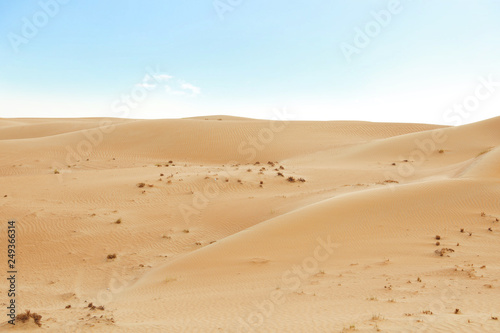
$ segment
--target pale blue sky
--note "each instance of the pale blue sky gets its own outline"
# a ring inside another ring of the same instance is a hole
[[[457,113],[448,109],[474,95],[481,82],[481,77],[500,82],[500,2],[495,0],[386,1],[314,0],[120,0],[26,0],[0,2],[0,117],[93,117],[174,118],[212,114],[225,114],[261,118],[271,117],[273,108],[286,107],[298,119],[394,121],[458,124]],[[461,124],[497,116],[500,109],[500,87],[494,85],[490,95],[460,117]],[[374,28],[366,45],[355,44],[359,30],[366,32],[367,26]],[[358,49],[348,60],[342,50],[347,44]],[[372,12],[388,14],[383,22],[377,23]],[[37,31],[27,29],[33,24]]]

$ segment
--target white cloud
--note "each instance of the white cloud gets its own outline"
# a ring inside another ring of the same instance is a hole
[[[188,83],[184,82],[185,83],[181,83],[181,87],[182,89],[191,91],[191,95],[194,96],[196,96],[200,94],[201,93],[201,89],[200,88]]]
[[[146,83],[148,82],[141,82],[143,83],[136,84],[136,86],[146,88],[144,89],[150,90],[155,88],[156,86],[156,84]]]
[[[166,85],[165,86],[165,91],[170,94],[175,95],[187,95],[187,93],[183,91],[177,90],[172,89],[170,86]]]
[[[173,78],[173,76],[165,74],[154,74],[154,79],[158,81],[168,81],[168,80]]]
[[[201,93],[201,89],[198,87],[186,82],[181,82],[178,87],[179,89],[175,89],[173,88],[169,85],[164,85],[165,87],[165,91],[170,94],[173,95],[185,96],[189,96],[193,97],[198,95]]]

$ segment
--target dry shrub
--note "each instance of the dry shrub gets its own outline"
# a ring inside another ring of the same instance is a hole
[[[456,252],[452,249],[448,248],[443,248],[440,250],[436,250],[435,253],[441,256],[446,256],[444,255],[449,256],[446,254]]]
[[[136,184],[137,187],[141,188],[145,187],[146,184],[141,182],[141,183]]]
[[[108,254],[107,257],[107,259],[111,260],[116,258],[118,256],[115,254]]]
[[[33,318],[34,321],[40,328],[41,324],[41,320],[42,316],[36,313],[31,313],[30,310],[26,310],[25,313],[18,314],[16,317],[16,320],[18,320],[24,323],[30,319],[31,318]]]

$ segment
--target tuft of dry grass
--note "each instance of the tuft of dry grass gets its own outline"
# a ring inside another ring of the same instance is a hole
[[[185,229],[184,228],[183,233],[189,233],[190,232],[189,229]]]
[[[292,183],[296,182],[296,179],[293,177],[291,176],[287,178],[287,181]]]
[[[146,184],[141,182],[142,183],[137,183],[136,186],[140,188],[142,188],[146,186]]]
[[[121,224],[122,222],[121,218],[119,218],[113,223],[117,224]]]
[[[118,256],[115,254],[108,254],[107,257],[108,260],[111,260],[116,258]]]
[[[30,319],[31,318],[33,318],[34,322],[40,327],[41,327],[41,320],[42,316],[36,313],[31,313],[30,310],[25,310],[25,313],[18,314],[16,317],[16,320],[18,320],[24,323]]]
[[[61,173],[57,170],[59,169],[54,169],[53,173],[54,171],[54,174],[59,174]]]
[[[440,250],[436,250],[435,253],[442,257],[446,255],[447,257],[448,255],[446,254],[456,252],[452,249],[448,248],[443,248]]]
[[[440,240],[442,238],[438,235],[436,235],[435,238],[436,240]]]

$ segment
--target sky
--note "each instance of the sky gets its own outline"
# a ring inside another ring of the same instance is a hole
[[[290,120],[358,120],[384,122],[411,122],[460,125],[498,116],[500,107],[500,2],[496,0],[379,1],[321,0],[84,0],[0,1],[0,118],[23,117],[116,117],[146,119],[186,117],[221,114],[255,118],[271,119],[278,110],[285,110]]]

